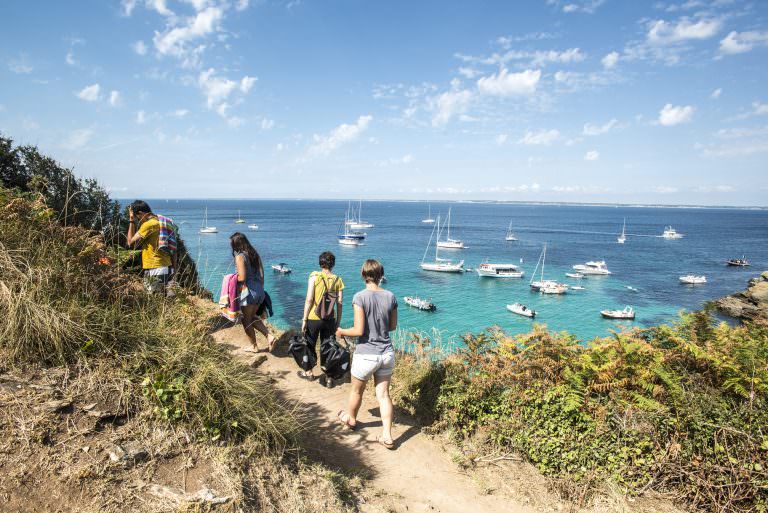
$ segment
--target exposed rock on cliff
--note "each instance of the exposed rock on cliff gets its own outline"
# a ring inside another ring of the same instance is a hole
[[[744,320],[768,319],[768,271],[765,271],[758,277],[751,279],[748,284],[748,288],[744,291],[721,298],[714,303],[717,308],[723,313],[732,317]]]

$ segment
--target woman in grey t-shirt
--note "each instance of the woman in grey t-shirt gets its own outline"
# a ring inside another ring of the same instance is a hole
[[[378,261],[370,259],[364,263],[361,273],[366,285],[365,289],[355,294],[353,298],[354,316],[354,327],[344,329],[338,328],[336,332],[337,337],[348,336],[358,337],[351,368],[351,388],[347,411],[339,411],[338,420],[350,429],[355,429],[357,415],[361,406],[363,394],[368,380],[373,376],[383,425],[382,435],[378,437],[378,442],[390,450],[394,448],[391,430],[393,417],[393,407],[389,392],[391,377],[394,369],[395,357],[389,333],[397,328],[397,301],[393,293],[381,288],[379,284],[384,274],[384,268]]]

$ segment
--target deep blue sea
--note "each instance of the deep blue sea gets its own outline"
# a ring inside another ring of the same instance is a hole
[[[243,230],[263,257],[267,273],[266,286],[277,308],[272,322],[281,328],[300,324],[308,274],[317,268],[318,253],[328,249],[337,255],[336,270],[346,284],[344,323],[352,322],[351,294],[364,286],[359,274],[363,260],[374,257],[383,263],[388,281],[384,286],[394,292],[400,301],[400,325],[403,331],[416,331],[440,337],[444,344],[458,340],[459,335],[497,325],[511,333],[529,332],[532,321],[506,311],[505,305],[519,301],[538,311],[536,321],[555,331],[568,330],[584,340],[607,335],[623,326],[646,326],[674,320],[680,310],[698,309],[705,302],[745,288],[749,278],[768,268],[768,210],[578,206],[470,203],[431,203],[433,217],[452,208],[452,237],[463,239],[468,249],[440,254],[462,258],[471,269],[486,260],[519,264],[527,275],[522,279],[498,280],[478,277],[475,272],[456,275],[422,271],[419,267],[433,228],[420,222],[427,214],[428,203],[371,201],[363,203],[363,218],[373,224],[363,247],[340,247],[336,239],[349,203],[345,201],[277,200],[155,200],[148,202],[156,212],[172,217],[181,227],[182,235],[196,261],[204,284],[217,296],[222,274],[234,271],[228,237],[233,231]],[[576,284],[564,276],[573,265],[592,260],[605,260],[613,275],[580,280],[585,289],[560,296],[545,296],[531,291],[528,284],[544,243],[548,243],[545,278]],[[621,322],[602,319],[598,311],[632,305],[638,313],[635,322]],[[430,313],[411,309],[401,301],[406,294],[432,298],[438,311]],[[680,285],[678,276],[689,273],[704,274],[709,282],[698,286]],[[219,234],[203,235],[198,233],[206,206],[208,210],[208,224],[218,227]],[[745,255],[753,265],[747,268],[726,267],[725,259]],[[659,237],[667,224],[686,236],[679,240],[666,240]],[[268,266],[283,261],[295,270],[289,275],[274,274]],[[245,222],[259,224],[257,232],[234,223],[239,209]],[[623,246],[615,241],[626,217],[628,240]],[[509,221],[519,241],[504,241]]]

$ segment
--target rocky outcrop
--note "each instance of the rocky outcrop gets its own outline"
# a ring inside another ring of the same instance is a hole
[[[718,310],[729,316],[740,319],[745,320],[768,319],[768,270],[759,276],[750,280],[747,289],[741,292],[724,297],[714,302]]]

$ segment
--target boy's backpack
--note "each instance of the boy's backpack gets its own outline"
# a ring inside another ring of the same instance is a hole
[[[333,379],[340,379],[348,372],[350,365],[350,354],[348,350],[339,344],[333,336],[322,341],[320,350],[321,362],[321,368],[327,376]]]
[[[289,351],[300,368],[305,371],[313,369],[317,362],[317,358],[313,349],[309,344],[305,334],[296,334],[291,339],[289,346]]]
[[[325,289],[318,303],[315,308],[315,313],[320,320],[333,320],[335,317],[335,309],[338,299],[338,292],[335,288],[339,278],[337,275],[329,288],[327,280],[322,274],[318,274],[316,280],[315,286],[317,286],[317,281],[320,280],[324,283]]]

